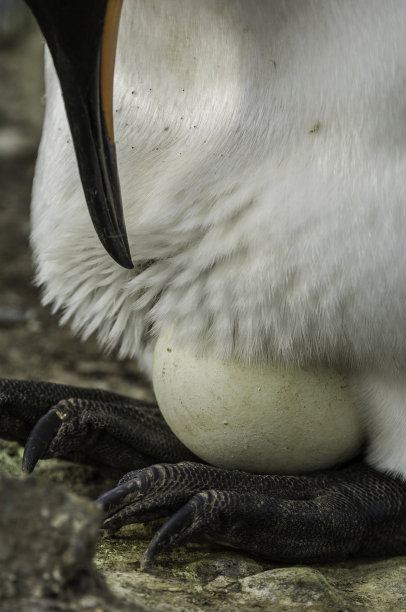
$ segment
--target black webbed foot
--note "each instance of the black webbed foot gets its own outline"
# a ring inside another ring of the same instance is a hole
[[[17,441],[25,445],[23,468],[31,473],[39,459],[59,457],[79,462],[118,468],[124,471],[135,465],[142,467],[158,461],[176,461],[195,458],[178,440],[168,427],[156,405],[143,401],[135,400],[109,391],[48,383],[2,379],[0,383],[0,437]]]
[[[150,564],[160,552],[205,534],[236,547],[270,559],[286,562],[316,562],[335,561],[351,556],[380,556],[406,553],[406,482],[379,473],[361,462],[337,470],[300,476],[278,476],[254,475],[237,471],[229,471],[189,462],[173,465],[157,465],[125,475],[118,487],[98,498],[106,513],[104,526],[111,534],[125,524],[148,521],[164,515],[172,514],[171,518],[161,527],[151,542],[143,558],[142,566]]]

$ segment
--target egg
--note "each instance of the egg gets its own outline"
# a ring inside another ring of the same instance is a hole
[[[258,473],[297,474],[327,468],[351,458],[358,452],[364,437],[358,411],[346,375],[328,367],[286,367],[279,365],[250,365],[231,360],[224,361],[211,355],[200,356],[192,347],[180,347],[174,343],[172,329],[160,334],[155,348],[153,366],[153,385],[159,407],[168,425],[179,439],[202,460],[215,466]]]

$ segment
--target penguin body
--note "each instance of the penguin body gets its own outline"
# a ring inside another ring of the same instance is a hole
[[[172,0],[168,2],[125,2],[116,59],[114,113],[117,152],[126,220],[134,270],[121,269],[109,258],[95,236],[85,205],[59,85],[49,56],[46,61],[47,109],[33,192],[32,238],[38,283],[44,287],[44,297],[84,338],[95,332],[103,346],[137,358],[150,373],[155,341],[160,332],[173,324],[178,346],[192,345],[198,353],[222,360],[234,359],[244,364],[325,365],[346,370],[352,378],[369,443],[369,461],[378,468],[406,475],[406,416],[404,399],[406,382],[406,259],[405,178],[406,172],[404,104],[406,8],[401,0],[383,4],[375,0],[356,2],[230,2]]]

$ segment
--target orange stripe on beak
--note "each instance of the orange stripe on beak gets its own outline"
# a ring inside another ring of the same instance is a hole
[[[115,59],[120,19],[122,4],[122,0],[109,0],[107,5],[105,21],[103,30],[101,56],[101,95],[103,112],[109,140],[110,144],[114,146],[113,108],[113,88]]]

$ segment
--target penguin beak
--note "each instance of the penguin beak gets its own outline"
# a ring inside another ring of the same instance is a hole
[[[114,64],[122,0],[26,0],[41,29],[51,53],[61,86],[86,201],[93,224],[101,243],[113,259],[122,266],[129,269],[133,267],[131,259],[123,213],[114,138],[112,109]]]

